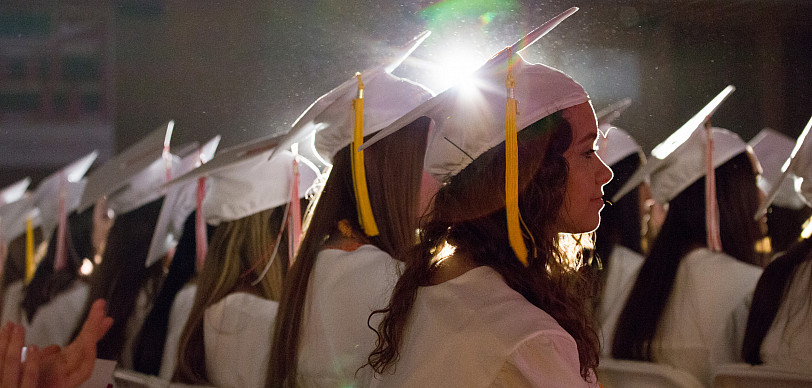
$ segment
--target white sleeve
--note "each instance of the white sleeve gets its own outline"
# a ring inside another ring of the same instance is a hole
[[[541,333],[525,341],[509,355],[491,386],[492,387],[588,387],[597,386],[597,384],[591,384],[584,380],[580,373],[580,363],[576,344],[571,337],[547,333]]]

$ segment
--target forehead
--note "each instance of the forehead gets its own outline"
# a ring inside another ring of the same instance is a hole
[[[562,112],[562,116],[570,125],[572,129],[573,144],[584,142],[593,142],[596,138],[598,132],[597,121],[590,101],[564,109]]]

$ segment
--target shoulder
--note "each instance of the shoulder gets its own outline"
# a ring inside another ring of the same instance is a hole
[[[221,299],[220,301],[208,307],[205,312],[205,323],[223,331],[242,330],[240,329],[257,322],[262,322],[266,325],[273,320],[276,316],[278,308],[278,302],[273,301],[256,296],[251,294],[239,292],[234,292]]]
[[[723,273],[728,278],[738,278],[751,279],[755,281],[761,276],[763,269],[757,266],[742,262],[722,252],[714,252],[704,248],[691,251],[683,260],[680,270],[684,269],[697,276],[720,278]]]
[[[576,343],[569,335],[558,335],[549,332],[536,335],[523,341],[508,357],[491,386],[502,387],[528,386],[563,387],[585,387],[591,385],[580,375],[580,363]]]

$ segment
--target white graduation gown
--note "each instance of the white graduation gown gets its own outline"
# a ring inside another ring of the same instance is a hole
[[[462,275],[438,285],[419,288],[400,350],[400,358],[392,370],[373,379],[373,386],[388,387],[504,387],[523,386],[550,387],[574,387],[590,385],[581,377],[578,353],[575,341],[549,314],[534,306],[518,293],[510,288],[495,270],[483,266],[470,270]]]
[[[89,293],[89,286],[84,282],[76,279],[72,285],[47,303],[39,307],[30,323],[21,308],[23,293],[23,281],[12,283],[7,289],[5,297],[6,301],[3,312],[3,323],[10,321],[23,325],[26,331],[26,344],[42,347],[53,345],[65,346],[70,342],[74,329],[79,325]]]
[[[602,297],[598,308],[597,317],[601,331],[601,354],[606,357],[611,354],[612,341],[618,318],[624,308],[629,294],[634,285],[641,266],[644,260],[643,256],[632,250],[617,244],[613,249],[606,270],[607,274]]]
[[[652,345],[652,351],[655,361],[671,365],[687,371],[697,377],[700,381],[711,382],[713,368],[711,354],[726,352],[712,347],[717,346],[736,346],[732,344],[725,344],[723,340],[725,328],[734,310],[751,295],[762,272],[762,268],[741,262],[723,253],[716,253],[704,248],[694,250],[682,259],[678,269],[671,294],[659,323]]]
[[[208,379],[212,385],[223,388],[260,387],[265,385],[270,357],[271,340],[274,322],[279,303],[240,291],[228,295],[206,309],[204,316],[204,341]]]
[[[24,285],[22,280],[21,280],[10,283],[6,288],[3,297],[3,305],[2,318],[0,324],[4,325],[7,322],[11,322],[17,324],[21,324],[22,320],[22,313],[21,304],[23,297],[23,289]]]
[[[187,321],[193,305],[197,287],[195,283],[189,283],[182,288],[176,295],[171,308],[168,323],[167,331],[159,376],[162,380],[171,380],[176,365],[178,352],[178,347],[180,336]]]
[[[386,307],[401,270],[401,263],[373,245],[363,245],[353,251],[345,251],[337,249],[324,249],[318,255],[309,282],[306,297],[298,352],[297,385],[305,387],[367,386],[371,375],[371,369],[366,368],[355,374],[357,369],[367,362],[368,355],[374,350],[377,334],[366,325],[372,311]],[[375,329],[384,315],[376,314],[369,322]]]
[[[793,369],[807,371],[812,370],[812,261],[808,260],[798,266],[773,322],[762,343],[760,351],[761,357],[765,364],[770,365],[785,366]]]
[[[51,345],[65,346],[69,344],[74,330],[79,326],[89,294],[89,286],[84,282],[76,279],[70,287],[39,308],[30,323],[23,315],[23,324],[26,330],[26,343],[44,347]]]

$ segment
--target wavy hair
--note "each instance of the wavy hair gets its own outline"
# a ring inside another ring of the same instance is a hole
[[[347,220],[359,234],[363,233],[358,222],[350,164],[350,146],[346,146],[335,155],[332,170],[313,210],[311,220],[288,278],[275,324],[268,379],[268,387],[295,386],[300,338],[300,327],[303,321],[305,299],[310,276],[319,253],[330,236],[336,234],[338,221]],[[371,205],[377,220],[380,234],[374,237],[369,237],[370,243],[393,256],[412,245],[418,223],[418,192],[422,173],[429,119],[421,117],[400,130],[365,150],[365,165]]]
[[[368,363],[379,375],[392,368],[398,359],[404,333],[419,287],[431,285],[434,252],[445,243],[453,245],[480,266],[489,266],[502,275],[508,285],[534,305],[550,314],[577,342],[581,373],[586,381],[598,363],[599,340],[585,302],[584,292],[589,289],[585,276],[577,270],[583,257],[574,257],[568,253],[580,254],[579,241],[571,235],[558,233],[555,226],[564,200],[568,170],[564,154],[572,142],[572,129],[558,112],[536,122],[519,133],[519,205],[522,218],[526,221],[525,242],[531,249],[527,269],[518,261],[508,241],[504,200],[504,186],[493,182],[504,182],[505,150],[504,142],[481,155],[440,189],[435,197],[431,213],[426,216],[428,222],[421,226],[418,244],[403,256],[406,266],[387,307],[372,314],[386,314],[376,330],[379,338],[376,349],[369,356]]]

